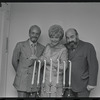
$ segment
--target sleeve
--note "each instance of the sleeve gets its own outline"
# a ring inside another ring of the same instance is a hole
[[[12,64],[15,70],[16,71],[17,71],[18,63],[19,63],[20,53],[20,47],[19,43],[17,43],[14,49],[12,59]]]
[[[49,48],[49,46],[48,48],[49,44],[47,44],[42,53],[42,54],[39,59],[42,61],[44,61],[46,58],[46,56],[45,56]]]
[[[42,51],[40,57],[43,55],[45,48],[45,46],[44,45],[40,46],[42,47]]]
[[[89,69],[89,80],[88,85],[95,86],[97,85],[97,81],[98,69],[98,61],[96,56],[96,52],[95,49],[91,43],[89,47],[88,45],[88,50],[87,54],[88,52],[87,57]]]
[[[64,60],[66,64],[65,69],[67,69],[68,65],[68,50],[65,48],[61,54],[59,61],[60,59],[60,70],[63,70],[63,62]]]
[[[46,60],[46,56],[45,55],[47,51],[48,47],[48,44],[47,44],[43,51],[41,56],[39,58],[41,61],[41,67],[44,66],[44,60]]]

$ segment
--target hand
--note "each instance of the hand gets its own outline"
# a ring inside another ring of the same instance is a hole
[[[87,90],[90,91],[94,89],[95,87],[96,86],[87,85]]]
[[[31,60],[37,60],[38,59],[37,56],[34,55],[29,58]]]
[[[43,61],[47,59],[45,56],[41,56],[39,59]]]
[[[41,64],[43,67],[44,64],[44,60],[46,60],[46,57],[45,56],[41,56],[40,58],[39,56],[39,60],[41,60]]]
[[[42,64],[45,62],[43,61],[47,59],[43,56],[42,56],[38,58],[40,59],[38,60],[41,60]]]

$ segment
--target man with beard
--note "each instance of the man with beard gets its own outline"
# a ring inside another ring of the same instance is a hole
[[[30,27],[29,32],[29,39],[25,41],[19,42],[17,43],[15,48],[13,52],[12,63],[13,66],[15,70],[16,74],[14,82],[14,84],[13,84],[15,88],[16,88],[18,93],[18,97],[30,97],[30,93],[31,93],[31,97],[35,97],[36,96],[36,92],[39,91],[39,88],[37,88],[37,78],[39,62],[37,60],[36,65],[36,67],[34,80],[34,84],[31,84],[32,80],[33,71],[33,67],[34,63],[38,57],[39,58],[42,54],[42,53],[44,50],[44,46],[38,42],[37,42],[40,36],[41,32],[41,30],[39,26],[35,25],[34,25]]]
[[[93,90],[97,84],[98,67],[98,63],[96,55],[96,52],[94,47],[91,43],[85,42],[79,39],[79,36],[77,30],[73,28],[68,29],[65,33],[66,41],[65,47],[66,46],[68,50],[68,57],[71,62],[72,62],[71,77],[71,88],[72,92],[75,97],[88,97],[90,94],[91,90]],[[66,86],[68,86],[68,69],[66,72]],[[67,91],[66,89],[65,96],[67,96]]]

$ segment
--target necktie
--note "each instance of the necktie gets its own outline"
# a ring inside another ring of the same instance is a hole
[[[36,45],[32,44],[31,43],[32,55],[36,55]]]

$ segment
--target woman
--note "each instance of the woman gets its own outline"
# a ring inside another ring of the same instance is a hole
[[[41,97],[60,97],[62,96],[63,84],[63,61],[67,62],[66,63],[65,69],[67,68],[67,64],[68,58],[67,49],[63,46],[65,45],[61,44],[61,40],[62,40],[64,35],[64,31],[62,27],[59,25],[54,25],[50,27],[49,31],[48,31],[51,43],[47,44],[44,52],[41,58],[42,61],[46,60],[46,65],[45,80],[45,84],[42,84],[41,89]],[[57,85],[57,73],[58,63],[57,59],[59,59],[59,65],[60,63],[59,70],[59,78],[58,82],[59,82]],[[50,63],[51,65],[50,61],[51,61],[50,59],[52,59],[52,78],[51,79],[52,82],[50,82]]]

